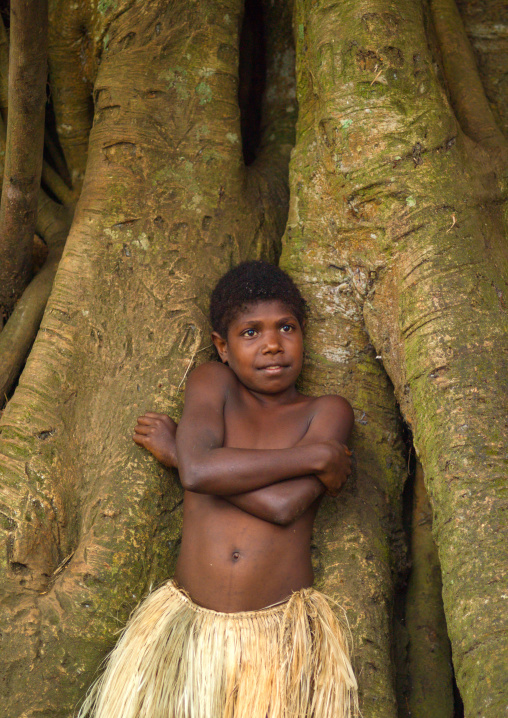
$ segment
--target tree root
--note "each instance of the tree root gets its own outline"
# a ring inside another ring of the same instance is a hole
[[[444,68],[452,103],[458,119],[464,131],[471,139],[488,147],[508,149],[508,144],[496,123],[483,89],[473,52],[464,28],[461,17],[454,0],[432,0],[431,7],[433,20],[441,51]]]
[[[71,212],[58,205],[41,191],[38,204],[37,231],[45,240],[49,247],[49,253],[43,266],[27,287],[15,307],[0,335],[0,407],[2,407],[19,376],[39,328],[60,259],[71,222]]]
[[[31,271],[32,246],[36,219],[37,200],[42,166],[46,93],[47,65],[47,0],[11,0],[11,29],[9,67],[9,106],[3,191],[0,206],[0,311],[7,317],[27,284]]]
[[[76,195],[66,184],[60,175],[45,161],[42,168],[42,182],[61,203],[65,205],[72,205],[77,199]]]
[[[40,324],[51,290],[63,247],[63,246],[52,248],[43,267],[30,283],[16,305],[0,335],[0,407],[4,404],[19,375],[39,328]]]
[[[93,3],[70,3],[66,0],[54,0],[49,7],[49,35],[48,60],[52,91],[52,101],[58,133],[59,142],[73,189],[80,193],[86,166],[88,151],[88,141],[94,114],[92,93],[98,66],[98,61],[102,46],[101,34],[104,14],[92,11]],[[57,166],[58,171],[65,176]]]

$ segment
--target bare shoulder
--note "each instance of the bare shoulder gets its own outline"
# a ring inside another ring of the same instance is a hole
[[[224,364],[216,361],[211,361],[202,364],[191,371],[187,380],[187,388],[197,388],[213,386],[217,388],[222,387],[227,387],[235,383],[236,377],[232,370]]]
[[[222,416],[223,409],[237,381],[233,372],[226,366],[217,362],[207,362],[197,367],[190,373],[186,383],[184,409],[182,419],[183,424],[188,418],[195,425],[212,418],[216,422],[218,415]]]
[[[348,439],[351,433],[354,423],[354,412],[352,407],[348,400],[341,396],[337,395],[324,395],[313,400],[310,407],[311,413],[311,421],[310,428],[318,429],[322,432],[324,431],[331,436],[345,443]]]
[[[347,399],[339,395],[324,395],[314,399],[314,410],[316,411],[328,413],[329,412],[352,417],[354,421],[354,413],[351,405]]]

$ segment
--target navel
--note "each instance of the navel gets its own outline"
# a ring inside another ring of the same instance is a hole
[[[240,556],[240,552],[239,551],[235,551],[232,553],[232,557],[233,561],[235,561],[239,560]]]

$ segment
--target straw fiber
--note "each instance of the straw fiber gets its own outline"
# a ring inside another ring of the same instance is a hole
[[[348,658],[347,633],[324,595],[311,588],[295,592],[283,603],[257,611],[234,613],[217,612],[194,604],[186,594],[169,581],[149,596],[137,609],[108,659],[105,673],[92,688],[78,717],[109,718],[351,718],[357,714],[356,681]]]

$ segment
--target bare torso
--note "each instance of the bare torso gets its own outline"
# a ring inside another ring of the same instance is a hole
[[[196,603],[218,611],[233,612],[258,609],[285,600],[293,591],[312,585],[313,575],[310,557],[310,541],[313,523],[319,501],[315,501],[299,518],[287,526],[280,526],[255,517],[236,507],[222,497],[186,491],[184,499],[184,526],[181,549],[175,574],[176,582],[187,590]],[[279,449],[292,447],[304,437],[311,419],[315,400],[299,395],[297,401],[289,404],[269,404],[263,406],[238,382],[228,397],[224,411],[225,434],[224,446],[248,449]]]

